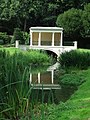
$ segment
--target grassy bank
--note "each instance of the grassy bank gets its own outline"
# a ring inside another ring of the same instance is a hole
[[[62,61],[63,61],[62,64],[65,69],[66,66],[69,71],[70,67],[74,67],[72,66],[77,67],[77,71],[73,70],[75,69],[70,70],[69,73],[64,75],[63,77],[62,75],[62,78],[61,83],[65,83],[67,85],[68,83],[72,85],[72,84],[81,85],[77,88],[79,89],[73,94],[69,100],[64,103],[62,103],[61,101],[59,105],[52,105],[48,107],[48,115],[47,120],[89,120],[90,118],[90,68],[86,70],[81,70],[82,68],[86,69],[85,68],[89,67],[90,61],[87,62],[89,63],[85,62],[90,59],[90,50],[76,50],[78,51],[71,52],[67,54],[66,53],[62,55]],[[66,62],[67,64],[68,62],[69,66],[67,66]],[[83,61],[83,57],[84,59],[84,64]],[[70,63],[69,59],[70,60],[72,61]],[[73,59],[70,59],[71,57]],[[63,64],[64,61],[65,64]],[[75,64],[72,63],[75,62]],[[71,74],[70,71],[72,72]],[[77,76],[78,74],[79,76]],[[89,57],[86,57],[87,56]],[[80,72],[80,75],[79,74]],[[82,78],[84,79],[81,79]]]
[[[48,112],[52,114],[49,114],[48,120],[86,120],[90,119],[90,69],[89,69],[85,72],[86,78],[86,82],[82,84],[72,97],[65,103],[61,103],[57,106],[55,105],[56,106],[52,106],[48,109],[51,110]]]

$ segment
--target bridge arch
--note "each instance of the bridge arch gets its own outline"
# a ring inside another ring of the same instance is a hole
[[[58,55],[54,52],[50,50],[44,50],[48,55],[56,59],[57,60]]]

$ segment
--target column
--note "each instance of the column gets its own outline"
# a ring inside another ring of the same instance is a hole
[[[72,42],[74,43],[74,48],[77,49],[77,41]]]
[[[19,40],[16,40],[16,42],[15,47],[18,48],[19,48]]]
[[[40,85],[40,73],[38,73],[38,82]]]
[[[39,32],[38,44],[38,46],[41,46],[41,32]]]
[[[54,84],[54,70],[51,71],[51,75],[52,77],[51,76],[52,80],[51,83]]]
[[[32,82],[32,74],[30,72],[30,85]]]
[[[30,46],[32,46],[32,36],[33,32],[31,32],[30,35]]]
[[[60,46],[64,46],[62,45],[63,43],[63,32],[61,30],[61,37],[60,42]]]
[[[52,46],[54,46],[54,31],[52,34]]]

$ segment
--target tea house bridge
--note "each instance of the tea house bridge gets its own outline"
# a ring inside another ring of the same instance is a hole
[[[77,49],[77,44],[76,40],[74,43],[73,41],[73,46],[63,46],[63,28],[55,27],[31,27],[30,30],[30,44],[29,46],[21,45],[18,44],[18,41],[16,41],[16,48],[18,47],[22,49],[28,49],[26,48],[32,49],[47,50],[52,51],[50,52],[54,52],[58,57],[62,52],[69,51],[75,49]]]

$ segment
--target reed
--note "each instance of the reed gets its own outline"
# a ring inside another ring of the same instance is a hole
[[[41,103],[39,103],[38,99],[39,97],[38,94],[36,99],[35,92],[33,91],[33,87],[30,85],[29,80],[30,76],[30,72],[31,72],[29,64],[26,57],[22,57],[23,55],[24,54],[16,53],[12,55],[4,50],[0,50],[0,119],[3,120],[31,120],[29,119],[36,120],[37,118],[40,120],[45,120],[45,110],[47,107],[48,106],[44,104],[44,94],[43,89],[41,95],[42,95],[41,99]],[[22,58],[22,60],[19,59]],[[26,63],[25,61],[26,59]]]

